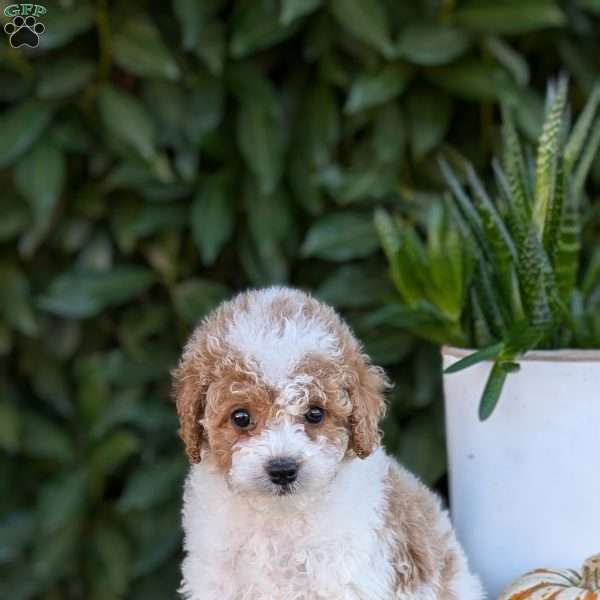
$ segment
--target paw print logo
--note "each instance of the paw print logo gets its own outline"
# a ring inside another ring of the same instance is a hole
[[[5,33],[10,36],[9,40],[12,47],[17,48],[23,46],[29,46],[31,49],[37,47],[39,43],[39,36],[43,34],[46,27],[33,16],[30,15],[25,18],[21,16],[15,16],[12,21],[5,24],[4,29]]]

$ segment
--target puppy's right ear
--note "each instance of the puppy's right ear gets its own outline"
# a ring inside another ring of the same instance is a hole
[[[174,385],[174,398],[180,422],[179,434],[185,445],[186,453],[190,463],[199,463],[201,459],[201,454],[203,439],[203,428],[200,422],[204,414],[206,391],[206,387],[199,378],[191,360],[184,360],[178,368],[173,371]]]

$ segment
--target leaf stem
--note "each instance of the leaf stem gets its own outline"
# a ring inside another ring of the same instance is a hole
[[[109,22],[108,0],[96,0],[96,25],[98,37],[99,52],[98,71],[98,79],[103,82],[109,78],[112,64],[111,43],[111,38]]]

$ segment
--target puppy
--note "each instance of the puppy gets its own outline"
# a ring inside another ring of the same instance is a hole
[[[243,293],[216,309],[194,332],[174,373],[176,405],[181,425],[180,431],[191,466],[184,491],[183,522],[186,552],[180,593],[188,600],[477,600],[484,598],[478,580],[469,572],[466,560],[439,500],[379,447],[378,425],[385,409],[383,390],[389,385],[382,370],[372,365],[350,330],[334,310],[300,291],[279,287]]]

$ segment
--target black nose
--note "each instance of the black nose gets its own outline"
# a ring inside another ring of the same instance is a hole
[[[281,485],[291,484],[296,480],[298,471],[298,466],[295,460],[287,458],[278,458],[270,461],[267,465],[266,470],[271,480],[274,484]]]

